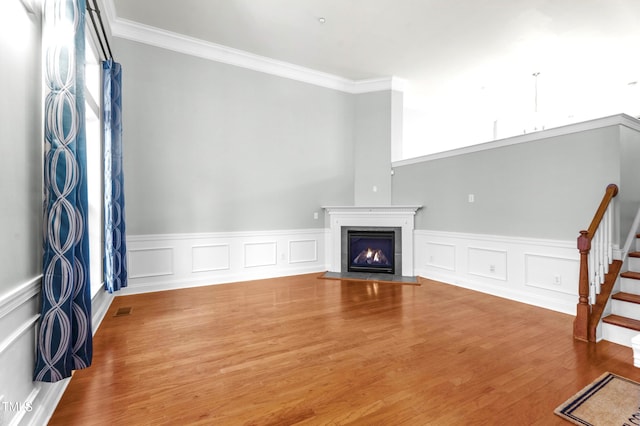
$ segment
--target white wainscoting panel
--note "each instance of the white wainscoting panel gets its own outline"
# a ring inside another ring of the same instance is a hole
[[[254,243],[244,243],[244,264],[245,268],[251,268],[255,267],[276,265],[277,261],[277,242],[256,242]]]
[[[4,410],[5,406],[0,407],[0,424],[17,424],[28,413],[29,399],[36,386],[32,381],[35,345],[35,332],[40,310],[39,295],[42,277],[38,276],[25,283],[17,285],[14,290],[0,296],[0,366],[0,395],[4,396],[4,402],[14,405],[12,409]]]
[[[293,240],[289,242],[289,262],[292,263],[317,262],[318,258],[318,249],[317,251],[318,244],[318,240]]]
[[[456,271],[456,246],[452,244],[446,244],[430,241],[426,241],[425,244],[426,253],[428,253],[426,265],[430,267],[438,268],[450,271]]]
[[[128,249],[128,255],[129,259],[128,268],[129,278],[136,278],[160,276],[173,274],[173,247],[167,248],[154,248]]]
[[[579,254],[573,241],[564,241],[423,230],[415,230],[415,256],[414,260],[416,275],[506,298],[574,315],[578,298],[577,287],[579,268]]]
[[[561,292],[572,295],[578,295],[579,269],[579,259],[562,258],[562,257],[529,253],[525,253],[525,284],[529,286],[544,289]]]
[[[476,247],[468,247],[468,272],[471,274],[487,278],[507,281],[507,250],[500,250]]]
[[[121,291],[120,294],[130,294],[276,277],[326,271],[326,229],[317,229],[183,234],[145,235],[128,236],[127,240],[129,269],[129,286]]]
[[[4,403],[14,404],[8,409],[4,405],[0,407],[0,424],[18,424],[25,415],[32,409],[30,398],[36,386],[33,382],[33,374],[36,325],[40,316],[40,307],[39,298],[42,276],[37,276],[25,283],[19,284],[11,291],[0,296],[0,366],[0,396],[4,396]]]
[[[0,394],[9,405],[0,406],[0,425],[42,425],[48,422],[68,384],[69,379],[53,383],[33,382],[36,334],[41,309],[40,298],[42,276],[38,276],[23,284],[18,285],[8,293],[0,295],[0,366]],[[94,334],[108,309],[113,297],[105,291],[99,291],[92,301],[92,325]]]
[[[203,272],[223,270],[228,270],[230,267],[230,248],[228,244],[219,244],[215,245],[196,246],[192,247],[192,272]]]

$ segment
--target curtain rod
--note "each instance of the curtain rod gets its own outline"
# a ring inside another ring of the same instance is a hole
[[[87,0],[87,10],[91,13],[89,13],[93,27],[94,29],[104,57],[106,60],[113,59],[112,53],[99,8],[95,0]],[[97,16],[97,23],[94,15]],[[93,3],[93,7],[91,6],[91,2]]]

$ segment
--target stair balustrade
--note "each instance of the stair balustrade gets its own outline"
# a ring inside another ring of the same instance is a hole
[[[577,240],[577,247],[580,253],[579,296],[576,317],[574,321],[574,339],[586,341],[596,341],[596,327],[603,310],[605,301],[599,300],[607,275],[610,271],[610,266],[613,262],[613,198],[618,194],[618,186],[610,183],[607,188],[600,204],[588,229],[580,231],[580,235]],[[607,288],[606,300],[609,296],[612,288]],[[597,310],[592,307],[600,305]]]

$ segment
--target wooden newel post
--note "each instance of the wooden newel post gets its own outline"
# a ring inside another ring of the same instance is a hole
[[[591,311],[589,301],[589,283],[588,256],[590,251],[591,241],[588,231],[582,230],[577,240],[577,247],[580,253],[579,293],[579,301],[577,307],[576,317],[574,321],[574,338],[580,340],[589,341],[588,333],[589,327],[589,320]]]

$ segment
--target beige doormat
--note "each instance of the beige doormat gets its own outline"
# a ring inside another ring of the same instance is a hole
[[[606,426],[611,425],[640,425],[640,384],[612,373],[607,372],[593,382],[556,409],[554,413],[567,420],[578,425]]]

